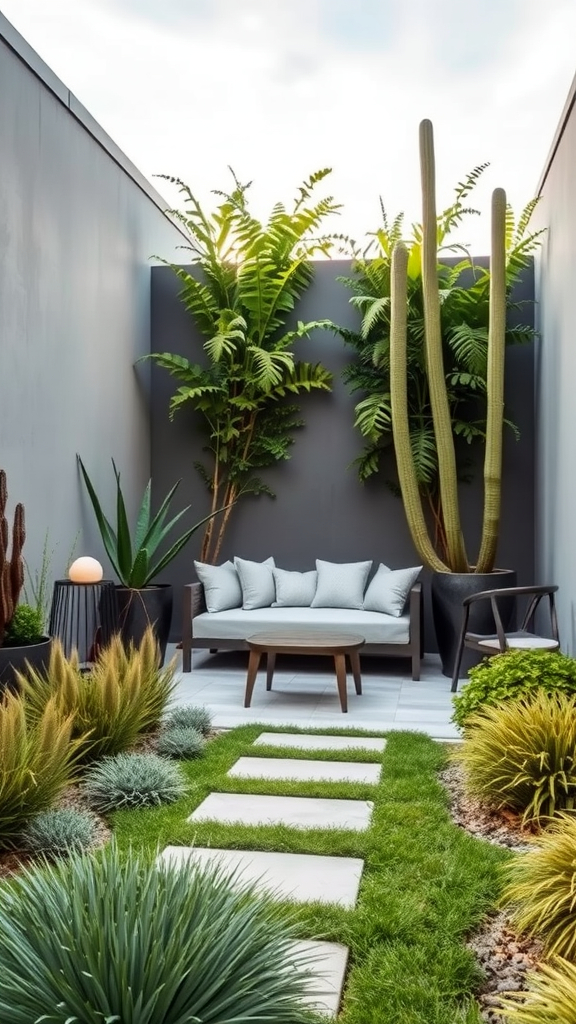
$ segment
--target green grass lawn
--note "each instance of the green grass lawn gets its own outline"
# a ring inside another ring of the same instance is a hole
[[[383,756],[380,784],[311,783],[231,779],[225,774],[241,755],[364,761],[375,759],[365,751],[325,752],[289,750],[250,745],[263,730],[260,726],[242,726],[209,742],[204,759],[183,764],[190,786],[187,797],[170,806],[154,810],[116,812],[111,819],[120,848],[139,846],[152,856],[165,845],[190,845],[363,857],[365,868],[356,907],[351,910],[319,903],[289,906],[297,918],[302,938],[318,938],[345,943],[350,949],[349,970],[339,1024],[467,1024],[480,1021],[475,1003],[470,998],[479,978],[474,959],[463,940],[495,903],[500,889],[499,866],[509,854],[458,829],[449,818],[446,794],[437,777],[448,756],[445,747],[418,733],[390,733]],[[368,799],[374,802],[373,820],[367,832],[302,830],[279,826],[245,827],[212,823],[186,823],[186,818],[210,792],[215,791]]]

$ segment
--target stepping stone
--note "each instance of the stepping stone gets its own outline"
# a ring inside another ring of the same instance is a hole
[[[312,1008],[321,1013],[327,1013],[332,1017],[336,1017],[340,1004],[348,956],[348,948],[342,944],[314,941],[301,941],[294,944],[294,952],[300,955],[310,956],[311,962],[308,969],[314,972],[315,977],[309,980],[309,994],[304,1001]]]
[[[380,753],[384,750],[387,741],[382,738],[368,737],[327,736],[323,735],[278,733],[268,733],[264,732],[254,741],[254,745],[271,745],[277,747],[299,748],[309,750],[341,750],[348,749],[365,750]]]
[[[211,793],[188,818],[188,822],[211,821],[249,825],[271,825],[276,824],[299,828],[338,829],[362,831],[368,828],[373,807],[372,802],[357,800],[346,800],[242,794]]]
[[[382,765],[376,764],[318,761],[299,759],[285,759],[241,757],[229,771],[228,776],[252,779],[256,778],[307,781],[355,782],[373,784],[378,784]]]
[[[255,883],[260,890],[271,892],[279,899],[292,900],[296,902],[319,902],[336,904],[346,908],[353,908],[356,901],[364,864],[363,860],[355,858],[284,853],[229,850],[189,847],[167,846],[158,858],[177,867],[213,865],[218,865],[227,873],[234,873],[239,883]]]

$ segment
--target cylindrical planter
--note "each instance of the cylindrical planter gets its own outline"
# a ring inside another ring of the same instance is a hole
[[[463,598],[488,590],[514,587],[518,583],[516,570],[495,570],[486,574],[433,572],[431,584],[432,609],[438,648],[441,659],[443,675],[452,677],[463,616]],[[496,633],[496,628],[489,600],[472,604],[467,631],[482,634]],[[515,623],[516,599],[512,597],[500,600],[498,605],[504,629],[512,629]],[[464,649],[460,672],[461,677],[465,677],[469,669],[483,660],[480,653]]]
[[[159,647],[161,658],[163,664],[171,625],[173,596],[172,586],[168,584],[161,584],[139,590],[118,586],[117,591],[120,633],[126,647],[131,641],[135,646],[139,645],[148,626],[153,626]]]
[[[48,666],[52,642],[52,637],[42,637],[38,643],[19,646],[0,646],[0,694],[5,688],[16,689],[16,672],[26,674],[28,664],[37,671],[44,671]]]

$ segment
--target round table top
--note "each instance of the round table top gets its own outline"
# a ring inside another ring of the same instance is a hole
[[[283,647],[298,650],[302,652],[317,650],[351,649],[362,646],[365,642],[365,638],[357,634],[351,634],[327,631],[303,632],[296,627],[292,628],[287,628],[273,632],[261,632],[247,637],[247,642],[250,647],[266,649]]]

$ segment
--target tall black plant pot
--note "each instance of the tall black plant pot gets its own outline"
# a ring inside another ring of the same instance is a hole
[[[452,678],[462,620],[464,598],[488,590],[517,586],[517,574],[515,570],[496,570],[491,573],[482,574],[470,573],[433,573],[431,587],[432,609],[439,654],[441,658],[443,674]],[[496,633],[490,602],[486,601],[472,605],[467,631],[482,634]],[[504,629],[513,628],[515,622],[516,598],[508,598],[498,602]],[[460,675],[465,678],[469,669],[482,660],[482,654],[465,649],[462,660]]]
[[[168,584],[160,584],[139,590],[118,586],[117,591],[120,634],[125,644],[133,643],[139,645],[148,626],[152,626],[157,639],[162,661],[164,662],[171,623],[172,615],[173,593],[172,586]]]
[[[0,694],[6,689],[16,689],[16,671],[26,674],[27,663],[33,668],[40,672],[46,669],[48,665],[52,643],[52,637],[42,637],[39,642],[20,646],[0,646]]]

